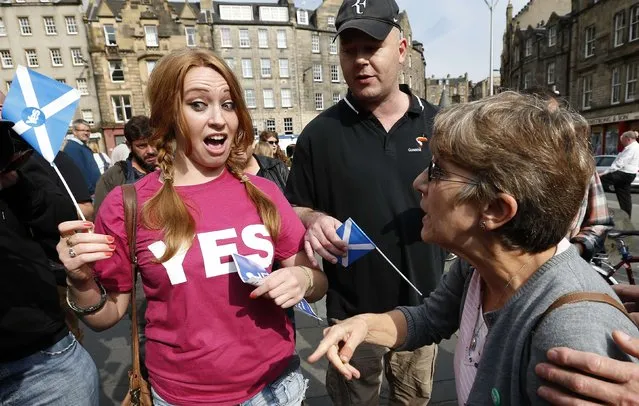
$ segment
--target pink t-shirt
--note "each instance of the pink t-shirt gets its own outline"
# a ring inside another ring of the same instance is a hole
[[[237,253],[248,256],[270,271],[273,260],[286,259],[300,251],[303,245],[304,227],[276,185],[266,179],[250,176],[251,182],[268,195],[278,208],[281,219],[280,235],[274,245],[242,183],[226,171],[218,178],[204,184],[176,188],[196,221],[196,234],[189,249],[178,253],[164,264],[153,262],[166,250],[159,231],[154,231],[138,226],[136,251],[148,306],[146,313],[146,362],[153,387],[163,399],[173,404],[237,404],[250,398],[278,377],[285,369],[294,353],[294,339],[292,326],[284,311],[267,298],[249,299],[249,293],[255,288],[240,281],[230,254]],[[121,188],[117,187],[107,196],[96,219],[96,232],[114,236],[116,248],[113,258],[95,263],[94,272],[108,291],[129,292],[132,285]],[[135,184],[138,195],[138,210],[161,186],[159,171],[146,176]]]

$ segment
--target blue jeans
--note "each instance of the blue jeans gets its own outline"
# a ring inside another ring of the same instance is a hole
[[[73,335],[69,334],[52,346],[19,360],[0,364],[0,404],[4,406],[42,405],[55,406],[84,405],[88,406],[99,405],[99,391],[98,372],[93,360],[86,350],[78,343]]]
[[[305,398],[305,393],[308,386],[308,380],[304,378],[299,368],[294,370],[287,372],[266,387],[252,398],[242,403],[240,406],[299,406]],[[153,398],[153,406],[174,406],[163,400],[151,387]]]

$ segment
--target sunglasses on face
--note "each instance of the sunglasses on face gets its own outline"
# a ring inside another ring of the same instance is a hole
[[[279,143],[278,139],[277,141],[266,141],[271,145],[278,145]]]
[[[457,183],[468,184],[472,185],[479,186],[479,181],[453,172],[447,171],[440,167],[435,162],[431,160],[428,169],[428,180],[430,183],[433,179],[441,181],[445,181]],[[446,179],[446,177],[452,175],[465,179],[465,180]]]

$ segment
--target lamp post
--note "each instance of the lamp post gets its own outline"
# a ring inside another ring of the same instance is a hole
[[[497,4],[499,0],[484,0],[490,11],[490,55],[489,68],[490,80],[489,78],[490,86],[489,95],[494,95],[493,70],[493,7]]]

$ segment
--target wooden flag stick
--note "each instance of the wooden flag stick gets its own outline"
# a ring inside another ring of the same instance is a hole
[[[66,190],[72,201],[80,217],[83,221],[87,221],[83,214],[78,204],[77,203],[75,198],[64,178],[54,162],[51,162],[51,165],[54,169],[58,175],[64,185]]]
[[[375,244],[376,251],[377,250],[380,254],[407,283],[422,297],[423,297],[423,295],[410,281],[389,259]]]

